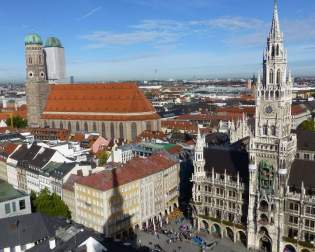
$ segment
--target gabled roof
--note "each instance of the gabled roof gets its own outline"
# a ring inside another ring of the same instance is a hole
[[[314,161],[306,160],[300,160],[296,159],[293,163],[291,167],[289,181],[288,183],[290,187],[294,187],[295,189],[300,190],[301,188],[302,182],[304,183],[304,187],[307,189],[311,189],[315,191],[315,181],[314,177],[315,167],[315,163]]]
[[[0,219],[1,232],[0,233],[0,249],[8,247],[14,247],[20,244],[28,244],[45,238],[54,236],[54,232],[52,230],[55,224],[55,221],[52,221],[50,217],[45,216],[39,213],[34,213],[32,214],[24,215],[8,218]]]
[[[40,168],[44,167],[50,160],[57,151],[52,149],[42,147],[35,144],[32,145],[28,148],[26,144],[23,144],[20,148],[11,155],[10,158],[15,160],[18,161],[18,165],[27,168],[31,166],[34,166]]]
[[[141,91],[140,91],[135,83],[109,83],[107,84],[61,84],[51,85],[51,89],[43,115],[42,114],[43,119],[63,119],[76,120],[83,119],[90,120],[126,120],[130,119],[137,120],[143,120],[158,119],[159,117],[154,108]]]
[[[248,153],[244,151],[240,151],[227,148],[204,148],[205,165],[205,169],[211,173],[213,167],[215,172],[220,174],[224,174],[225,170],[227,174],[231,176],[236,177],[238,173],[242,181],[248,181],[249,171],[249,158]]]
[[[131,182],[151,175],[161,171],[167,169],[176,164],[176,162],[170,159],[166,154],[162,153],[158,153],[144,159],[136,157],[120,167],[98,173],[85,177],[80,178],[77,182],[79,184],[103,191],[106,191],[111,189]]]
[[[315,132],[303,130],[297,130],[297,149],[300,150],[315,151]]]

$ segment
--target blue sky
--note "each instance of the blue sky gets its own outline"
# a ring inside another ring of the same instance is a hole
[[[66,51],[67,75],[74,75],[76,80],[84,81],[141,79],[198,78],[250,76],[261,68],[262,54],[271,23],[273,0],[145,0],[28,0],[11,0],[1,2],[0,17],[1,44],[0,49],[0,80],[23,80],[25,75],[24,62],[24,35],[35,32],[40,34],[44,40],[49,36],[57,36],[62,42]],[[285,40],[288,51],[290,68],[294,75],[315,75],[315,0],[279,0],[281,28],[285,35]]]

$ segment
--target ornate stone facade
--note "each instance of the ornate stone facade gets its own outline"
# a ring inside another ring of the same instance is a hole
[[[292,102],[292,78],[287,69],[287,56],[283,42],[283,35],[280,30],[277,0],[275,2],[272,26],[268,39],[263,61],[263,77],[257,79],[255,128],[249,135],[247,131],[235,132],[235,136],[241,135],[249,138],[225,148],[221,146],[207,146],[205,139],[199,134],[195,151],[195,170],[193,176],[193,206],[195,222],[199,229],[207,229],[213,233],[231,238],[234,242],[239,240],[250,249],[261,251],[293,252],[298,251],[309,252],[314,249],[315,227],[315,182],[312,176],[315,163],[313,159],[315,151],[309,147],[313,146],[311,137],[307,138],[305,144],[298,144],[299,148],[308,147],[297,151],[297,136],[291,132],[292,126],[291,106]],[[300,160],[302,155],[308,160]]]

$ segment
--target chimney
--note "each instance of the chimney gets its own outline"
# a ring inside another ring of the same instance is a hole
[[[49,239],[49,246],[50,250],[52,250],[56,248],[56,241],[54,237],[53,237]]]

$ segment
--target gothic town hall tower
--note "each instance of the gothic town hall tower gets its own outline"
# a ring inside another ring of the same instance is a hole
[[[256,100],[255,132],[250,141],[249,152],[250,157],[249,174],[250,178],[249,185],[248,228],[248,248],[266,251],[283,251],[282,237],[284,236],[284,198],[286,191],[286,183],[290,172],[290,168],[295,156],[296,150],[296,136],[291,133],[291,128],[292,120],[291,115],[292,93],[292,78],[287,67],[287,53],[284,46],[283,35],[280,28],[278,12],[278,3],[275,1],[272,25],[263,59],[263,76],[258,78]]]

